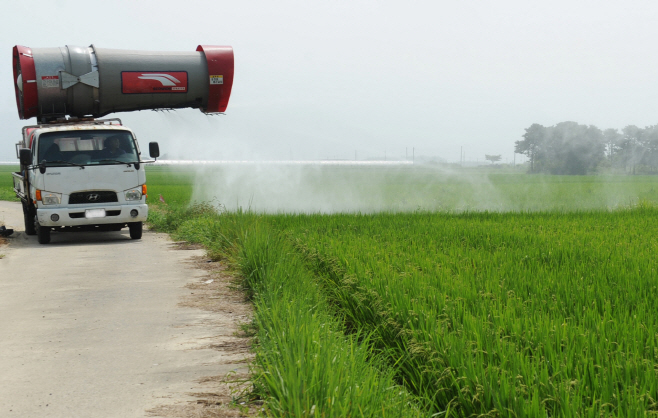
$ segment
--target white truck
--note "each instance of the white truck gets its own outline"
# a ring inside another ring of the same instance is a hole
[[[111,113],[141,110],[196,108],[209,115],[225,112],[231,94],[234,68],[233,49],[229,46],[199,45],[195,52],[165,52],[131,51],[72,46],[34,49],[18,45],[13,48],[13,69],[17,107],[20,119],[37,118],[38,124],[23,127],[21,141],[15,144],[21,170],[13,174],[15,192],[22,202],[26,234],[38,236],[39,243],[50,243],[51,231],[90,230],[119,230],[128,226],[131,239],[141,239],[143,223],[148,217],[146,178],[144,164],[152,161],[144,161],[134,134],[117,119],[96,119]],[[149,153],[152,158],[160,157],[158,142],[150,142]]]
[[[84,230],[119,230],[128,226],[131,239],[141,239],[144,220],[148,217],[146,176],[139,146],[132,131],[122,125],[119,119],[81,121],[73,120],[57,123],[24,127],[22,141],[16,144],[21,170],[13,174],[15,192],[22,202],[26,234],[38,236],[38,243],[45,244],[50,242],[51,231]],[[149,144],[151,157],[159,157],[159,147],[155,141]]]

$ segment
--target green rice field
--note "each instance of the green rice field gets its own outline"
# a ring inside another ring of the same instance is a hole
[[[428,405],[428,412],[440,412],[452,405],[459,416],[499,415],[504,416],[592,416],[596,415],[639,416],[658,409],[655,399],[658,388],[658,303],[656,210],[642,208],[613,213],[537,214],[397,214],[276,217],[266,220],[289,239],[346,319],[347,326],[371,333],[376,346],[396,365],[399,379]]]
[[[263,205],[258,199],[269,196],[235,172],[153,167],[148,172],[151,227],[206,247],[210,256],[228,262],[240,276],[245,292],[255,307],[254,386],[250,397],[265,400],[265,415],[280,417],[414,416],[431,417],[641,417],[658,415],[658,176],[538,176],[492,170],[443,171],[425,168],[334,167],[302,171],[295,184],[309,199],[346,190],[351,196],[361,190],[365,196],[356,198],[358,204],[340,212],[302,210],[313,206],[297,203],[299,196],[286,195],[274,205]],[[249,200],[222,199],[230,184],[239,185]],[[231,183],[221,179],[229,174],[240,180]]]
[[[244,165],[245,166],[199,167],[194,179],[194,199],[200,201],[212,200],[231,210],[242,208],[258,212],[277,213],[303,212],[310,213],[358,212],[365,213],[429,211],[436,212],[493,211],[497,212],[598,210],[625,208],[644,202],[658,203],[658,176],[601,175],[597,176],[566,176],[528,175],[519,169],[490,169],[484,168],[460,169],[447,166],[395,166],[391,167],[335,166],[304,166]]]

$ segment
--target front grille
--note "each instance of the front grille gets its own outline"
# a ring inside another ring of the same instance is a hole
[[[69,204],[90,204],[103,203],[118,202],[117,193],[110,191],[88,191],[84,192],[80,192],[72,193],[69,197]]]

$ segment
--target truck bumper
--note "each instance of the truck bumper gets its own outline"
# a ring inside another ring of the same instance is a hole
[[[40,225],[54,227],[116,224],[146,221],[148,214],[148,206],[145,204],[129,205],[106,206],[78,208],[65,207],[47,208],[37,208],[37,218]],[[105,209],[105,217],[86,217],[87,210],[96,210],[99,209]],[[131,216],[131,210],[137,210],[137,216]],[[57,218],[56,222],[53,218]]]

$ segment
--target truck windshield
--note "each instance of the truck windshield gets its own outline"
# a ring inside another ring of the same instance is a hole
[[[115,130],[74,130],[70,131],[51,132],[40,135],[37,147],[39,163],[45,162],[48,166],[87,165],[100,165],[119,164],[139,161],[133,137],[130,132]]]

